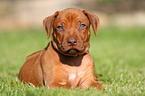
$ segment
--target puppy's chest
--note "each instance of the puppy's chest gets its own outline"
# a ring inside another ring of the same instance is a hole
[[[68,83],[73,87],[77,87],[79,84],[85,73],[85,71],[81,69],[75,68],[71,68],[73,69],[69,69],[68,74]]]

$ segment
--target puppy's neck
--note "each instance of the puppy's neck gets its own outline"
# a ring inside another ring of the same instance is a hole
[[[55,49],[52,43],[53,42],[49,43],[48,47],[51,43],[51,45],[54,50],[58,55],[60,62],[63,64],[71,66],[80,66],[84,55],[87,54],[88,53],[83,54],[83,55],[79,55],[74,57],[75,56],[68,56],[61,53],[57,50]]]
[[[66,56],[60,53],[57,54],[59,54],[59,58],[61,63],[64,64],[71,66],[80,66],[82,62],[83,56],[85,55],[79,55],[75,57],[71,56]]]

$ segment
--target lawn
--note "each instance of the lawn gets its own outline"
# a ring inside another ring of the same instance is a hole
[[[25,60],[28,55],[36,51],[43,49],[51,39],[47,39],[47,37],[43,29],[27,29],[23,30],[19,29],[11,30],[0,30],[0,96],[145,96],[145,28],[141,27],[122,28],[112,27],[106,28],[99,28],[97,38],[92,32],[91,37],[91,45],[90,52],[92,55],[95,65],[95,74],[102,74],[102,77],[99,77],[101,83],[106,90],[105,91],[101,91],[94,88],[85,89],[81,89],[77,88],[68,90],[60,88],[59,90],[58,88],[51,90],[44,88],[46,87],[34,88],[28,85],[23,85],[18,79],[18,73]]]

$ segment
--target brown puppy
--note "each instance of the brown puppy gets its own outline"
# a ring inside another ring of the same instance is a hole
[[[103,88],[96,80],[94,73],[94,64],[91,56],[88,50],[89,50],[90,45],[89,40],[90,42],[90,24],[92,25],[95,35],[97,35],[96,32],[98,27],[99,21],[98,17],[94,15],[90,14],[84,10],[74,9],[75,8],[71,8],[61,11],[57,11],[55,14],[44,19],[43,24],[45,30],[49,39],[53,27],[52,40],[45,49],[42,50],[32,54],[33,55],[28,56],[25,63],[22,67],[19,73],[19,79],[25,83],[31,84],[35,86],[41,86],[45,85],[46,87],[51,89],[57,87],[69,88],[73,88],[77,87],[81,88],[96,87],[100,89],[104,89]]]

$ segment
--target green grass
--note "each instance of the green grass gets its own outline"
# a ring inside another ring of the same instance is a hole
[[[98,35],[96,38],[92,32],[91,39],[91,44],[90,53],[91,53],[95,63],[95,74],[102,74],[103,76],[99,78],[103,86],[107,90],[103,91],[96,90],[95,88],[83,89],[79,89],[79,88],[68,90],[60,88],[60,89],[49,90],[44,87],[36,88],[31,87],[33,86],[24,85],[18,81],[18,73],[25,60],[28,55],[36,51],[43,49],[51,39],[48,40],[44,30],[40,29],[19,30],[21,29],[7,31],[3,30],[0,31],[0,96],[57,96],[145,96],[145,28],[140,27],[130,28],[118,28],[110,27],[108,28],[100,28],[98,31]]]

